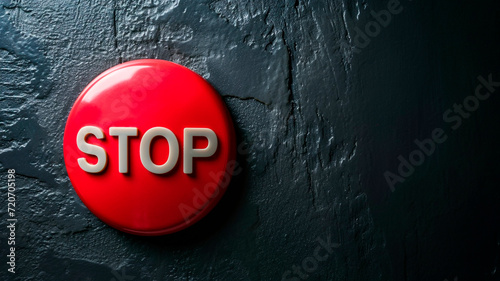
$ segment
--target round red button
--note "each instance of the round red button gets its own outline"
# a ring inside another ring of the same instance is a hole
[[[68,117],[64,137],[64,155],[67,172],[77,194],[90,211],[106,223],[122,231],[139,235],[162,235],[178,231],[193,224],[209,212],[221,198],[228,184],[235,165],[235,137],[233,125],[228,111],[219,95],[201,76],[186,68],[168,61],[147,59],[127,62],[111,68],[97,77],[85,88],[76,101]]]

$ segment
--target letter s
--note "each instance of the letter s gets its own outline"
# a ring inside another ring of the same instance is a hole
[[[446,111],[445,112],[443,115],[443,120],[447,123],[456,122],[454,123],[456,124],[452,125],[452,129],[455,130],[461,125],[462,121],[460,117],[461,116],[455,115],[450,117],[449,115],[454,112],[451,111],[450,109]]]
[[[80,129],[77,135],[77,146],[82,152],[87,154],[97,156],[98,160],[96,164],[89,164],[85,158],[78,158],[77,160],[80,167],[83,170],[89,173],[98,173],[104,170],[107,164],[107,155],[105,150],[101,147],[87,143],[85,140],[88,134],[92,134],[98,139],[103,139],[104,135],[103,131],[99,128],[94,126],[85,126]]]

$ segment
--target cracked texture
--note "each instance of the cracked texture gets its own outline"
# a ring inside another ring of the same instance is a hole
[[[498,33],[499,8],[480,8],[462,1],[450,7],[429,1],[404,2],[404,13],[394,17],[392,23],[358,53],[355,45],[356,27],[362,28],[373,19],[369,11],[385,9],[386,1],[262,1],[216,0],[68,1],[0,0],[0,166],[3,177],[7,168],[16,168],[19,227],[17,231],[18,279],[23,280],[114,280],[186,280],[281,280],[283,273],[313,254],[318,238],[329,239],[341,245],[307,277],[311,280],[441,280],[458,275],[496,281],[500,238],[498,207],[493,207],[500,194],[492,190],[499,151],[485,152],[499,138],[492,136],[495,100],[422,168],[409,183],[392,195],[383,179],[383,171],[397,166],[397,155],[411,152],[413,138],[424,138],[429,130],[440,125],[439,114],[472,91],[476,75],[498,72],[498,44],[489,35]],[[234,119],[239,142],[248,143],[248,153],[238,156],[245,173],[235,177],[221,203],[204,219],[184,232],[161,237],[139,237],[121,233],[102,223],[86,209],[72,189],[63,164],[62,142],[66,117],[81,90],[98,74],[121,62],[142,58],[155,58],[173,61],[192,69],[207,79],[222,95]],[[474,129],[486,136],[474,155],[465,153],[465,159],[485,164],[478,167],[456,165],[456,156],[474,142]],[[476,239],[482,241],[471,257],[459,246]],[[6,209],[0,205],[1,229],[5,229]],[[481,235],[473,231],[450,239],[454,233],[475,227]],[[14,280],[3,264],[0,279]],[[7,244],[0,240],[1,257],[5,257]],[[453,59],[465,58],[459,71]],[[467,212],[464,208],[478,209],[466,220]],[[478,31],[463,22],[477,22]],[[473,46],[465,44],[464,37],[478,43]],[[472,200],[472,188],[482,188]],[[491,212],[476,208],[485,203]],[[477,224],[478,217],[488,218]]]

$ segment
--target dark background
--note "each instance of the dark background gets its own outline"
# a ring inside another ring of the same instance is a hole
[[[443,120],[443,113],[474,93],[480,75],[500,82],[500,1],[400,1],[401,10],[364,46],[357,44],[358,28],[362,30],[375,19],[371,13],[387,9],[387,1],[245,1],[241,0],[195,1],[82,1],[1,1],[0,9],[0,171],[2,182],[0,200],[0,280],[280,280],[285,272],[312,256],[320,238],[341,244],[304,279],[311,280],[434,280],[499,280],[500,253],[499,124],[500,90],[479,105],[456,131]],[[245,172],[235,177],[219,206],[195,226],[176,234],[149,238],[125,234],[105,225],[87,210],[73,191],[63,164],[62,142],[66,118],[79,93],[98,74],[119,63],[140,58],[157,58],[177,62],[203,75],[223,97],[234,119],[239,141],[248,143],[248,152],[238,155]],[[413,140],[429,138],[436,127],[444,129],[448,138],[392,193],[384,177],[384,171],[397,172],[399,154],[406,158],[417,148]],[[6,182],[9,167],[17,170],[16,275],[7,272]]]

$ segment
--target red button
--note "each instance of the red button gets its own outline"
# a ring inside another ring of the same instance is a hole
[[[171,62],[148,59],[127,62],[111,68],[97,77],[85,88],[76,101],[67,120],[64,138],[64,156],[69,178],[82,202],[102,221],[122,231],[139,235],[162,235],[178,231],[193,224],[209,212],[221,198],[228,184],[235,165],[235,137],[233,125],[228,111],[219,95],[201,76],[186,68]]]

